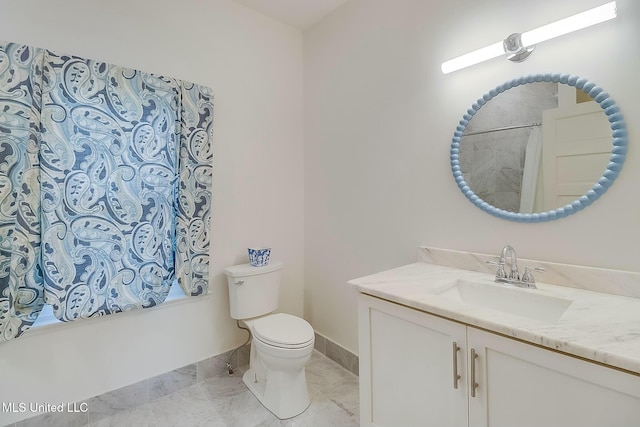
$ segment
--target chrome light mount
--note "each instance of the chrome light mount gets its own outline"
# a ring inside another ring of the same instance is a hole
[[[534,50],[536,46],[523,46],[521,38],[521,33],[513,33],[506,38],[503,42],[503,46],[505,53],[506,58],[514,62],[521,62],[525,60]]]

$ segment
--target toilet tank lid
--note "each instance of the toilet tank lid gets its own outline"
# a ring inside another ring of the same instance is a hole
[[[281,269],[283,265],[283,262],[271,262],[266,266],[255,267],[248,263],[239,265],[231,266],[224,269],[226,275],[230,277],[243,277],[267,273]]]

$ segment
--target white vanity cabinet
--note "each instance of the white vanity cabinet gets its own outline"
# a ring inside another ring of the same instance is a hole
[[[461,374],[455,389],[453,382],[453,342],[462,347],[466,339],[465,326],[404,307],[360,294],[359,321],[361,426],[387,426],[391,427],[432,426],[462,427],[467,425],[467,413],[466,376]],[[456,352],[458,370],[464,371],[465,353],[462,348]]]
[[[495,427],[640,426],[640,377],[556,352],[491,333],[391,302],[360,293],[359,302],[360,377],[361,426],[394,426]],[[471,383],[479,384],[472,391]]]

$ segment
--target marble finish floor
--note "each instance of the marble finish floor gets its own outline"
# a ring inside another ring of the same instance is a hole
[[[359,412],[358,377],[322,354],[315,349],[306,370],[307,382],[311,399],[310,407],[299,416],[285,420],[280,420],[262,406],[242,382],[242,375],[248,366],[238,369],[232,376],[222,373],[173,393],[156,399],[132,409],[120,411],[98,421],[89,423],[88,427],[103,427],[110,426],[161,427],[178,426],[193,427],[200,426],[223,427],[275,427],[280,426],[293,427],[304,426],[325,427],[359,426]]]

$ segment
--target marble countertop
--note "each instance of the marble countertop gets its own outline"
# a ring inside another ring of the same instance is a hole
[[[558,321],[543,321],[460,301],[437,293],[453,285],[456,280],[482,281],[490,285],[512,287],[508,285],[495,284],[490,274],[419,262],[394,269],[348,281],[359,292],[367,294],[467,324],[597,362],[640,374],[640,298],[615,295],[537,282],[538,289],[516,289],[520,291],[571,300],[571,304]]]

